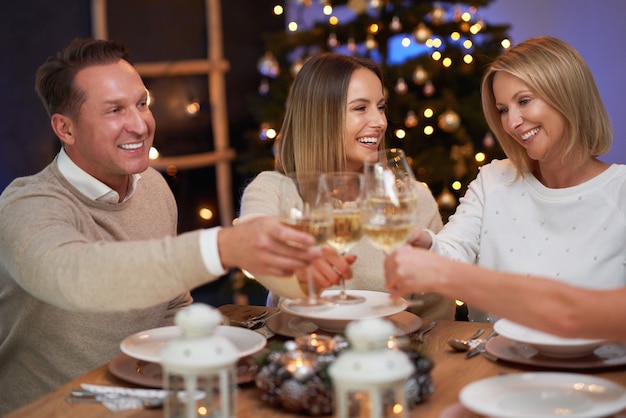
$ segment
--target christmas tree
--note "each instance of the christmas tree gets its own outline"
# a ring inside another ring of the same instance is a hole
[[[508,46],[508,25],[491,25],[481,19],[479,9],[493,0],[456,1],[392,0],[357,0],[331,1],[296,0],[290,6],[298,17],[313,15],[315,7],[321,10],[320,19],[306,24],[295,19],[285,32],[265,34],[267,52],[259,61],[258,68],[262,76],[259,93],[252,101],[252,110],[259,124],[259,131],[249,133],[249,152],[240,153],[239,172],[244,175],[252,176],[273,166],[272,147],[283,118],[285,101],[289,87],[299,68],[308,56],[322,52],[350,54],[371,58],[380,64],[384,74],[388,108],[387,112],[388,124],[387,147],[399,147],[406,151],[418,179],[428,185],[438,201],[445,219],[454,209],[469,182],[476,177],[478,166],[495,158],[503,158],[503,153],[489,131],[482,113],[480,94],[480,82],[485,67]]]

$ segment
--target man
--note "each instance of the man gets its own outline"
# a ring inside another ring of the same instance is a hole
[[[193,231],[176,237],[177,208],[171,191],[161,175],[149,166],[148,153],[153,141],[155,122],[148,106],[147,91],[139,75],[129,62],[127,50],[118,42],[88,39],[75,41],[40,67],[37,73],[36,88],[50,116],[52,128],[61,141],[62,149],[52,163],[36,175],[17,179],[5,189],[0,198],[0,388],[0,416],[118,355],[120,340],[133,333],[166,324],[180,307],[191,303],[189,290],[223,275],[229,268],[237,266],[256,274],[291,275],[294,270],[304,267],[321,254],[312,248],[313,237],[282,225],[277,218],[265,217],[233,227]]]

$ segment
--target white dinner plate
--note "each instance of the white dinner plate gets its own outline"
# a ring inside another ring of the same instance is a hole
[[[537,372],[500,376],[479,380],[464,387],[459,394],[460,401],[467,408],[477,413],[491,417],[508,418],[549,418],[565,416],[575,418],[607,417],[626,408],[626,390],[621,386],[608,380],[589,375],[569,373]]]
[[[318,332],[319,327],[308,319],[294,316],[283,311],[280,315],[274,316],[268,319],[266,325],[276,334],[294,338],[306,334],[314,332]],[[408,334],[417,330],[421,327],[422,321],[420,317],[410,312],[403,311],[385,318],[394,324],[400,335]],[[325,333],[322,329],[320,333]]]
[[[388,293],[382,292],[363,290],[347,290],[348,293],[366,298],[364,302],[351,304],[337,304],[329,308],[318,309],[314,308],[303,308],[292,306],[288,299],[282,300],[279,304],[280,309],[294,316],[306,318],[313,322],[322,330],[333,332],[339,332],[343,331],[349,322],[355,320],[372,318],[387,317],[393,315],[406,309],[407,305],[406,301],[401,298],[392,299]],[[327,290],[322,293],[322,296],[333,296],[338,294],[340,290]]]
[[[167,326],[139,332],[128,337],[123,340],[120,345],[122,352],[134,358],[149,362],[160,363],[160,353],[165,344],[181,336],[181,329],[177,326]],[[266,343],[265,337],[254,331],[244,328],[221,325],[216,327],[216,334],[227,338],[240,350],[240,358],[256,353],[265,347]]]
[[[497,333],[509,339],[527,344],[538,350],[541,355],[558,358],[578,358],[592,354],[594,350],[603,344],[606,340],[596,339],[579,339],[563,338],[529,328],[505,319],[500,319],[494,324],[494,328]]]
[[[108,364],[108,369],[111,374],[118,378],[131,383],[146,387],[155,388],[162,388],[163,384],[162,368],[160,364],[136,359],[122,353],[113,359]],[[247,356],[240,359],[237,364],[236,368],[237,372],[237,383],[242,384],[249,383],[253,381],[258,370],[258,367],[254,356]]]

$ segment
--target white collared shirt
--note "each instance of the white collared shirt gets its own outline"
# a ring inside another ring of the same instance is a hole
[[[59,170],[64,177],[85,196],[95,201],[110,203],[119,203],[119,194],[107,185],[92,176],[76,165],[66,153],[62,147],[58,156],[57,163]],[[133,174],[131,183],[123,202],[127,201],[134,194],[138,182],[141,178],[141,174]]]
[[[62,147],[58,156],[57,163],[58,169],[68,182],[78,189],[83,194],[92,200],[97,201],[115,204],[119,202],[119,194],[114,190],[105,184],[95,178],[76,165],[66,153]],[[223,266],[220,259],[217,238],[219,227],[202,230],[200,234],[200,249],[204,264],[207,269],[212,275],[219,276],[224,275],[227,271]],[[141,178],[141,174],[133,174],[131,183],[127,193],[123,201],[129,200],[135,192],[138,182]]]

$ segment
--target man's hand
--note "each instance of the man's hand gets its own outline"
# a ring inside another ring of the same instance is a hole
[[[244,269],[254,275],[290,276],[297,270],[304,268],[322,255],[321,250],[312,247],[315,243],[314,237],[310,234],[298,231],[281,223],[277,217],[266,216],[239,223],[232,227],[222,228],[218,234],[218,245],[222,265],[226,268],[238,267]]]

